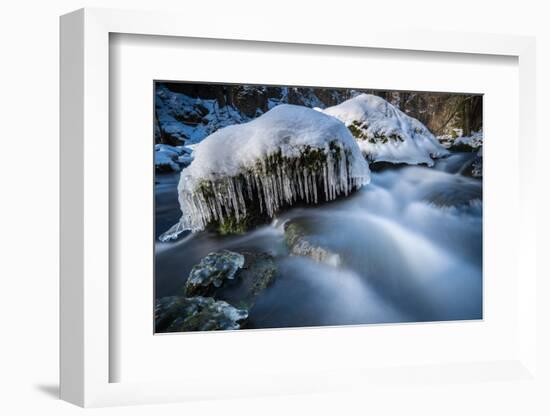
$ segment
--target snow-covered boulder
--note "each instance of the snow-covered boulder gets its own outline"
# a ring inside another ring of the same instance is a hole
[[[332,200],[341,195],[346,195],[368,183],[370,179],[369,168],[355,140],[345,125],[333,117],[305,107],[284,104],[276,107],[250,122],[221,129],[206,138],[195,149],[193,163],[181,172],[178,190],[182,216],[179,222],[160,238],[164,240],[174,238],[183,230],[201,231],[210,223],[238,225],[254,216],[272,217],[283,208],[299,202],[311,204]]]
[[[323,112],[342,121],[352,133],[364,155],[372,162],[383,162],[413,164],[426,164],[431,167],[434,163],[433,159],[448,154],[447,150],[440,144],[433,134],[418,120],[407,115],[385,100],[377,96],[368,94],[361,94],[336,106],[326,108]]]

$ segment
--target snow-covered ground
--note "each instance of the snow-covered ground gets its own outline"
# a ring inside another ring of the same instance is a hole
[[[347,126],[355,137],[362,151],[371,162],[383,162],[414,164],[422,164],[433,165],[433,159],[448,154],[447,150],[440,144],[432,133],[419,121],[407,115],[391,104],[378,96],[367,94],[361,94],[336,106],[326,108],[323,112],[339,119]]]
[[[179,223],[165,235],[164,239],[173,238],[184,229],[200,230],[213,220],[222,221],[229,217],[239,220],[247,214],[247,200],[259,200],[261,210],[271,217],[284,205],[291,205],[300,199],[308,203],[316,203],[321,200],[331,200],[342,194],[346,195],[369,182],[370,174],[368,164],[353,137],[345,125],[335,118],[306,107],[284,104],[276,107],[250,122],[221,129],[206,138],[195,148],[193,163],[182,171],[178,188],[182,216]],[[325,193],[318,196],[318,189],[322,189]],[[208,192],[200,188],[206,186]]]

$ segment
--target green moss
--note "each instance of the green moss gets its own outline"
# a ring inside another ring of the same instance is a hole
[[[361,124],[356,121],[355,121],[350,125],[349,124],[348,129],[356,139],[363,140],[367,140],[368,138],[367,131],[367,127],[369,127],[365,124]]]
[[[196,193],[200,193],[207,200],[211,198],[214,198],[215,194],[213,187],[213,183],[210,181],[205,180],[201,180],[197,186],[196,191]]]
[[[363,133],[362,132],[358,127],[352,124],[353,125],[349,125],[348,128],[352,135],[356,138],[361,138]]]
[[[252,177],[261,177],[278,175],[280,171],[291,171],[301,172],[305,170],[311,173],[320,175],[327,162],[327,150],[307,145],[300,149],[300,157],[286,157],[280,150],[255,163],[254,167],[244,170],[242,174],[232,178],[221,178],[217,181],[203,180],[198,183],[195,193],[201,195],[208,205],[213,205],[218,193],[232,187],[231,180],[244,184]],[[263,213],[260,204],[260,199],[256,197],[251,198],[246,189],[242,195],[245,200],[247,215],[238,219],[232,216],[221,221],[213,221],[205,228],[223,235],[242,234],[254,227],[270,221],[264,208]],[[337,164],[342,163],[342,146],[336,139],[329,142],[328,147],[332,160]],[[251,186],[253,193],[257,192],[256,185],[253,179]],[[344,158],[347,165],[349,170],[349,158]],[[224,209],[224,216],[227,217],[227,210]],[[350,151],[344,150],[348,156]]]
[[[222,222],[217,224],[216,229],[219,234],[224,235],[239,234],[243,234],[251,227],[250,222],[251,224],[251,219],[247,216],[238,220],[234,218],[230,218],[226,219]]]

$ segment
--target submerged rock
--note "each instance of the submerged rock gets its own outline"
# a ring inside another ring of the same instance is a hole
[[[245,310],[236,308],[224,301],[217,301],[213,298],[199,297],[201,296],[188,298],[179,296],[171,296],[158,299],[155,306],[155,332],[174,332],[195,331],[218,330],[231,330],[240,328],[239,322],[247,318],[249,313]]]
[[[295,219],[285,223],[284,229],[285,237],[285,241],[289,250],[292,255],[299,256],[308,257],[318,262],[327,264],[333,266],[338,266],[341,262],[340,256],[323,247],[311,237],[311,230],[307,222],[308,221],[300,221]]]
[[[274,260],[273,256],[266,253],[261,253],[243,252],[245,259],[245,264],[238,272],[238,284],[233,290],[221,291],[218,296],[239,306],[249,309],[254,305],[257,298],[275,279],[277,269]]]
[[[322,110],[327,114],[335,117],[340,120],[346,125],[357,141],[362,151],[370,162],[381,162],[434,165],[433,159],[448,154],[447,150],[442,146],[431,132],[418,120],[409,116],[382,98],[374,95],[366,94],[361,94],[338,105]]]
[[[434,181],[430,185],[419,190],[422,200],[439,207],[454,207],[467,206],[477,203],[482,200],[482,187],[480,181],[461,176],[455,176],[452,181]]]
[[[191,271],[187,280],[184,291],[186,296],[202,296],[209,295],[216,288],[220,288],[226,280],[233,280],[238,270],[244,266],[244,255],[226,250],[222,251],[211,253],[202,259],[200,263],[194,266]]]
[[[230,233],[233,229],[244,230],[257,223],[258,218],[269,219],[285,208],[299,203],[314,204],[350,194],[370,181],[369,169],[356,142],[343,124],[333,117],[308,108],[290,105],[280,105],[250,122],[224,128],[209,136],[195,149],[193,163],[182,171],[178,188],[182,216],[179,222],[160,238],[164,241],[175,238],[184,230],[200,231],[213,224],[220,226],[232,221],[235,225],[227,228]]]

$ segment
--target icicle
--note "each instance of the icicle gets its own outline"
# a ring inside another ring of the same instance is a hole
[[[180,205],[184,214],[177,226],[172,227],[163,238],[170,239],[186,228],[195,231],[200,230],[213,221],[220,222],[233,218],[239,221],[246,217],[250,204],[258,204],[260,212],[272,218],[285,206],[290,206],[299,201],[304,201],[309,204],[317,204],[323,201],[331,201],[342,195],[347,195],[364,185],[369,178],[352,176],[351,161],[342,145],[335,149],[326,144],[324,150],[326,157],[317,170],[311,170],[306,167],[302,167],[300,158],[283,158],[281,162],[278,157],[272,156],[255,164],[255,169],[247,171],[237,176],[208,181],[197,189],[191,178],[182,178],[179,190]]]

